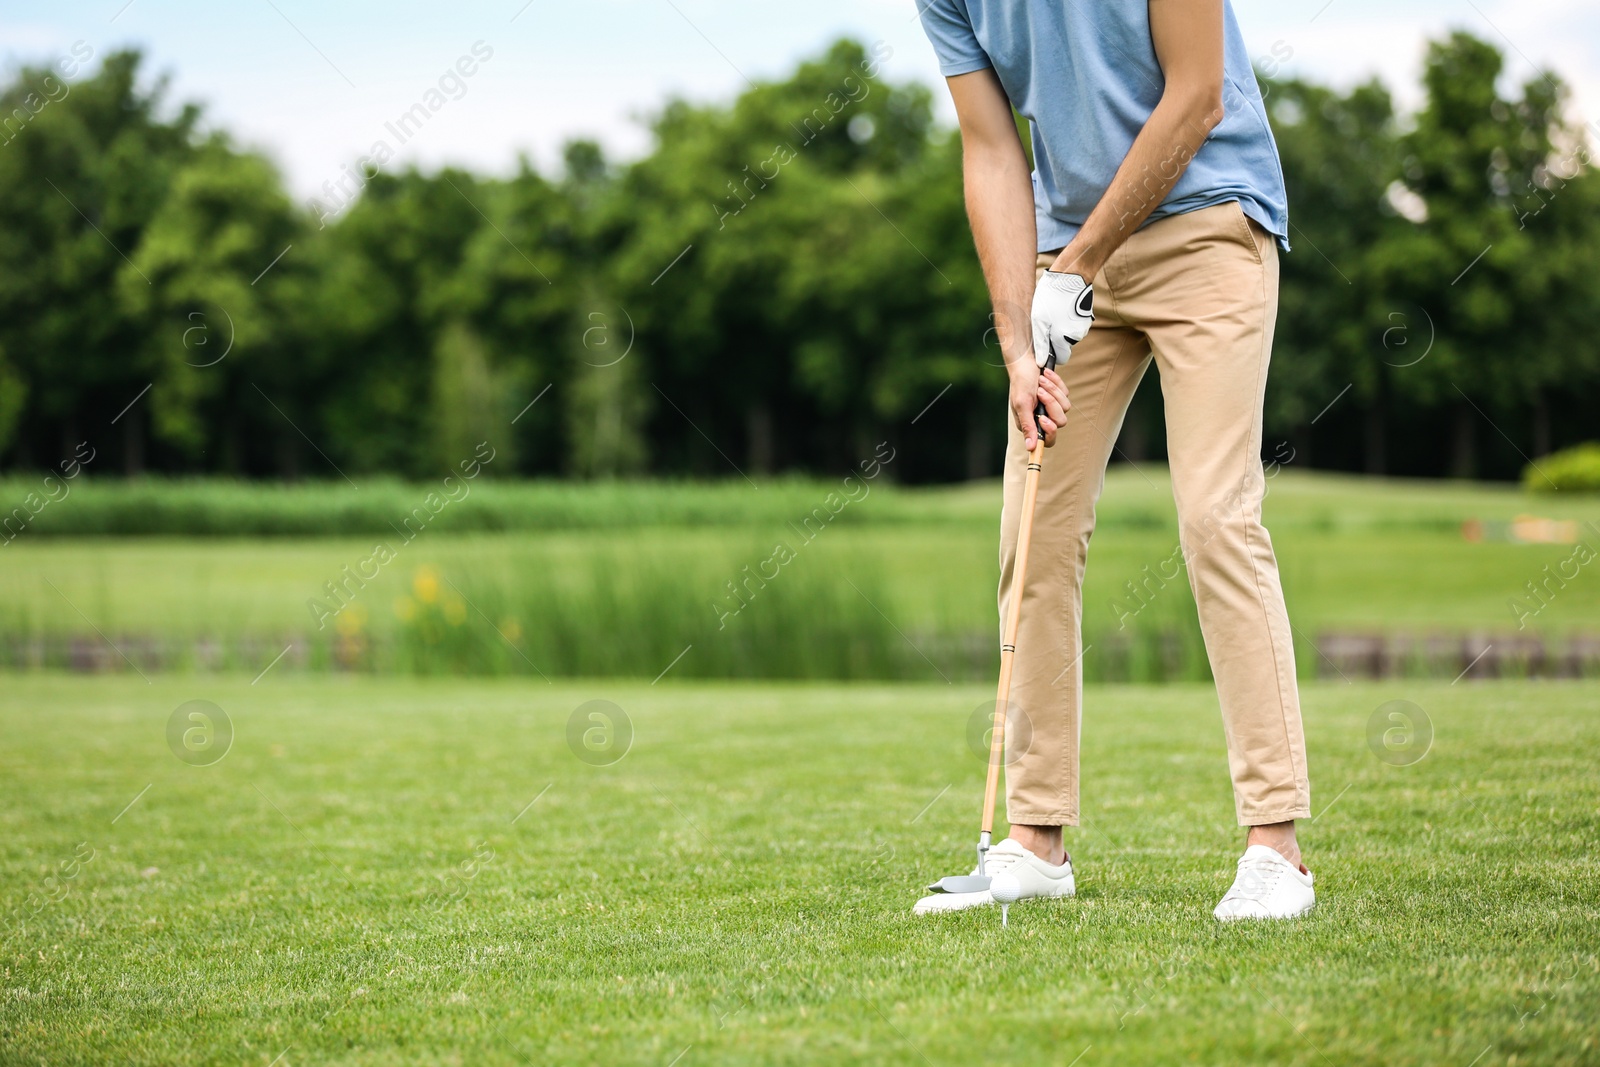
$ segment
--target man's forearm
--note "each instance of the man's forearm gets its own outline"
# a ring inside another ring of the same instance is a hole
[[[1008,367],[1031,350],[1030,312],[1035,278],[1036,226],[1031,176],[1019,143],[1012,152],[998,146],[965,151],[963,165],[966,203],[969,220],[994,310],[994,322]]]
[[[1155,108],[1118,169],[1111,184],[1071,243],[1066,247],[1051,269],[1079,274],[1092,281],[1109,258],[1167,196],[1223,115],[1220,100],[1205,92],[1168,92]]]
[[[1053,266],[1054,270],[1078,274],[1091,282],[1113,254],[1168,195],[1223,115],[1224,55],[1223,37],[1224,9],[1222,0],[1148,0],[1151,41],[1165,80],[1163,93],[1106,190],[1080,230]]]

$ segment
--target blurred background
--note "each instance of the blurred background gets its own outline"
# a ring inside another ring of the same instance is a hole
[[[979,679],[993,669],[995,556],[1006,383],[962,206],[959,137],[912,3],[503,2],[466,9],[278,0],[241,8],[116,0],[0,14],[6,66],[0,111],[0,664],[90,671],[329,670],[713,677]],[[1600,15],[1577,3],[1250,3],[1236,5],[1281,152],[1293,220],[1265,420],[1269,510],[1307,676],[1600,673],[1600,421],[1600,184],[1591,165],[1600,105]],[[1165,471],[1160,381],[1152,369],[1116,445],[1085,606],[1087,676],[1103,681],[1207,677],[1181,560]]]

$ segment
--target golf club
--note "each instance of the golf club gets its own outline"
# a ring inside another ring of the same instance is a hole
[[[1027,569],[1036,498],[1045,449],[1042,428],[1036,448],[1028,455],[1010,596],[1001,651],[1001,663],[993,720],[979,840],[977,874],[945,877],[930,885],[930,890],[951,893],[975,893],[991,889],[991,880],[986,871],[986,854],[990,847],[1000,770],[1004,754],[1006,713],[1008,709],[1014,657]],[[1043,368],[1047,370],[1055,368],[1056,358],[1053,346]],[[1035,410],[1035,422],[1047,413],[1041,400]]]

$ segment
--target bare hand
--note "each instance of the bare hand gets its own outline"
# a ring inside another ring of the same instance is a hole
[[[1066,413],[1071,408],[1067,387],[1054,370],[1040,371],[1031,360],[1019,360],[1012,364],[1010,403],[1015,424],[1024,433],[1026,451],[1033,451],[1039,436],[1038,431],[1043,430],[1045,447],[1053,446],[1058,429],[1064,425]],[[1042,400],[1046,413],[1035,421],[1035,409]]]

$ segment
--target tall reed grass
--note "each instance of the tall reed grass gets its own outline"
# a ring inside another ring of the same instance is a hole
[[[361,613],[334,635],[326,661],[353,669],[441,674],[809,679],[909,679],[954,682],[991,678],[998,665],[998,623],[992,618],[903,611],[873,558],[798,560],[766,579],[717,558],[697,562],[596,549],[592,556],[560,572],[540,571],[494,575],[476,571],[451,574],[424,568],[415,574],[410,591],[390,604],[388,620]],[[1210,672],[1187,592],[1152,605],[1121,629],[1097,614],[1086,621],[1084,665],[1091,680],[1151,682],[1206,679]],[[752,547],[748,559],[761,560],[766,554]]]
[[[88,670],[305,670],[657,678],[865,678],[955,681],[992,679],[997,665],[997,484],[908,490],[880,481],[811,537],[802,528],[836,482],[806,480],[708,484],[474,483],[470,495],[443,508],[412,541],[394,526],[433,489],[393,482],[282,487],[220,482],[95,482],[83,477],[0,547],[0,667]],[[1488,635],[1498,648],[1515,621],[1503,607],[1562,547],[1467,542],[1459,532],[1461,516],[1515,515],[1527,502],[1512,490],[1380,483],[1286,473],[1274,483],[1268,506],[1297,632],[1298,670],[1304,676],[1354,669],[1310,645],[1309,634]],[[1176,537],[1167,486],[1149,470],[1112,472],[1091,552],[1083,615],[1083,675],[1090,681],[1202,680],[1210,673],[1185,578],[1151,581],[1174,565]],[[1576,634],[1593,632],[1595,585],[1571,581],[1520,636],[1553,640],[1526,654],[1530,664],[1580,648]],[[323,627],[305,608],[330,579],[371,552],[374,541],[393,541],[399,557]],[[1450,657],[1418,654],[1419,670],[1436,673]],[[1578,508],[1555,516],[1594,523],[1600,515]],[[13,476],[0,489],[16,498],[30,483]],[[774,544],[787,543],[795,558],[775,561]],[[1146,590],[1133,611],[1127,582]],[[67,536],[115,532],[153,537]]]
[[[740,527],[780,524],[810,511],[839,482],[812,478],[769,478],[758,491],[743,481],[703,482],[648,481],[601,483],[546,481],[443,480],[414,483],[385,478],[358,478],[358,489],[341,481],[288,484],[205,479],[144,478],[124,481],[83,476],[46,491],[44,480],[13,475],[0,480],[0,539],[77,536],[299,537],[367,535],[391,536],[434,495],[437,501],[449,500],[427,517],[430,530],[460,533],[526,530],[623,529],[662,525]],[[929,513],[928,502],[880,481],[872,485],[872,508],[848,508],[837,517],[840,523],[914,521]],[[949,521],[949,508],[939,507],[939,518]]]

